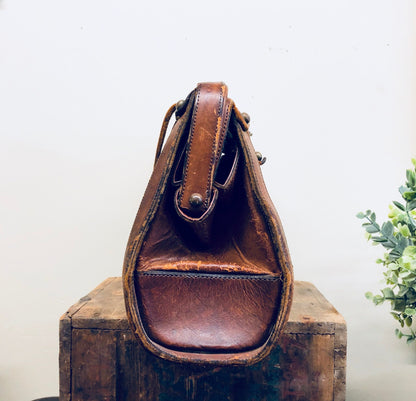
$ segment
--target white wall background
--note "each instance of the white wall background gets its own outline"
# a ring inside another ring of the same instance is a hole
[[[416,349],[394,339],[394,322],[388,314],[388,306],[376,308],[364,298],[364,291],[380,289],[381,271],[374,261],[383,251],[367,245],[355,213],[371,207],[386,218],[388,202],[398,198],[397,188],[404,180],[404,174],[416,152],[415,1],[395,0],[201,1],[1,0],[0,5],[0,401],[22,401],[58,394],[58,319],[74,302],[109,276],[120,275],[124,249],[133,219],[150,174],[161,120],[168,106],[185,96],[199,81],[224,80],[239,108],[251,114],[254,145],[269,158],[263,169],[267,185],[283,221],[298,279],[312,281],[346,317],[349,331],[348,400],[394,400],[415,393]]]

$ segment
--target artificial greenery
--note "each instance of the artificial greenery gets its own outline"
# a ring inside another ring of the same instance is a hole
[[[415,330],[412,326],[416,319],[416,159],[412,159],[414,169],[406,171],[407,183],[400,187],[399,191],[404,202],[393,201],[389,208],[388,220],[380,226],[377,222],[375,213],[370,210],[356,214],[358,218],[365,221],[362,225],[365,229],[367,239],[372,241],[374,245],[381,245],[387,250],[383,258],[377,259],[376,263],[383,265],[385,269],[383,273],[385,282],[387,286],[381,290],[381,295],[374,295],[370,292],[366,292],[366,298],[372,300],[376,306],[388,300],[391,304],[391,314],[406,331],[396,329],[396,334],[398,338],[406,337],[408,344],[416,340]]]

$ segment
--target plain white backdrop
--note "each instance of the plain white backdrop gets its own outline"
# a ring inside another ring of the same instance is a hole
[[[373,262],[384,251],[367,245],[356,212],[370,208],[385,219],[389,202],[399,197],[397,189],[403,182],[412,157],[416,157],[416,46],[415,1],[393,0],[198,1],[0,0],[0,401],[25,401],[58,394],[58,318],[75,302],[109,276],[120,276],[124,250],[133,219],[150,175],[161,121],[168,106],[187,95],[199,81],[225,81],[238,107],[251,115],[254,146],[269,160],[263,167],[264,178],[283,222],[294,263],[296,279],[312,281],[346,318],[348,326],[348,401],[396,400],[401,395],[415,395],[416,349],[394,338],[395,323],[388,313],[389,307],[375,307],[364,298],[365,291],[381,288],[381,268]]]

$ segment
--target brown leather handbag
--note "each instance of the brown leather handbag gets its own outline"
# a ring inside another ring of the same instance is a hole
[[[227,97],[227,86],[222,83],[201,83],[186,99],[171,107],[165,117],[157,149],[154,170],[135,219],[126,250],[123,272],[123,281],[127,316],[134,332],[145,347],[156,355],[169,360],[210,364],[251,364],[268,355],[278,338],[287,319],[291,303],[293,284],[292,266],[281,224],[263,181],[258,158],[251,142],[248,127],[249,117],[240,113],[232,100]],[[162,147],[169,120],[176,110],[176,121],[166,144]]]

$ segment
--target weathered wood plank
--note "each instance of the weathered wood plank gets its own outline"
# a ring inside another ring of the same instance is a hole
[[[334,372],[334,356],[333,351],[334,335],[289,334],[283,337],[281,346],[272,352],[271,356],[255,366],[245,367],[200,367],[181,365],[156,358],[138,345],[132,333],[119,330],[104,331],[85,329],[75,329],[75,336],[82,344],[80,350],[74,349],[77,354],[82,356],[79,362],[75,360],[74,365],[80,367],[74,372],[73,401],[105,400],[130,401],[149,401],[153,400],[174,401],[180,400],[203,401],[227,400],[232,401],[331,401],[333,396]],[[117,356],[112,357],[116,348]]]
[[[73,330],[72,337],[72,376],[71,387],[72,401],[116,401],[116,336],[114,331],[82,329],[84,330]]]
[[[317,289],[311,282],[296,281],[295,285],[293,302],[288,322],[284,332],[296,333],[327,334],[331,334],[335,333],[335,328],[337,324],[345,324],[345,320],[321,293]]]
[[[280,399],[287,401],[332,401],[333,397],[334,367],[334,356],[333,351],[334,339],[334,335],[290,334],[283,336],[280,343],[281,351],[281,366],[282,374]]]
[[[80,310],[93,300],[93,303],[97,295],[103,291],[108,291],[112,284],[116,283],[117,286],[121,286],[121,277],[109,277],[101,283],[98,286],[85,296],[81,298],[78,302],[71,306],[69,309],[62,317],[68,317],[72,319],[75,314],[80,313]]]
[[[116,329],[127,330],[129,326],[126,315],[121,278],[119,276],[108,279],[95,289],[96,293],[92,296],[88,296],[88,300],[72,317],[72,327],[77,328]]]
[[[60,347],[59,348],[59,364],[60,368],[59,373],[60,401],[71,401],[72,377],[72,330],[73,326],[72,321],[72,317],[78,312],[101,292],[106,289],[113,282],[120,281],[115,277],[109,277],[87,295],[83,297],[76,303],[70,307],[68,311],[61,316],[59,324]]]
[[[139,346],[131,333],[126,334],[120,331],[119,356],[116,369],[118,373],[117,401],[148,401],[152,400],[175,401],[185,400],[194,401],[216,401],[220,400],[239,401],[251,400],[262,401],[280,401],[279,390],[280,365],[275,361],[279,357],[279,351],[275,353],[274,357],[252,367],[223,367],[182,365],[155,357]]]
[[[61,401],[179,401],[183,400],[198,401],[333,401],[345,401],[346,335],[345,321],[311,283],[296,282],[293,306],[289,321],[279,343],[269,356],[259,363],[248,367],[210,367],[177,364],[157,358],[144,349],[136,340],[128,325],[125,313],[123,296],[120,278],[111,278],[104,282],[72,308],[61,318],[61,347],[68,348],[62,351],[60,362],[61,376]]]
[[[72,333],[71,320],[66,314],[61,317],[59,331],[60,331],[59,338],[59,364],[60,368],[59,372],[60,392],[60,401],[71,401],[71,363],[72,341]]]
[[[334,401],[344,401],[346,396],[346,369],[347,347],[347,328],[345,322],[336,325],[335,333],[334,338],[334,376]]]

